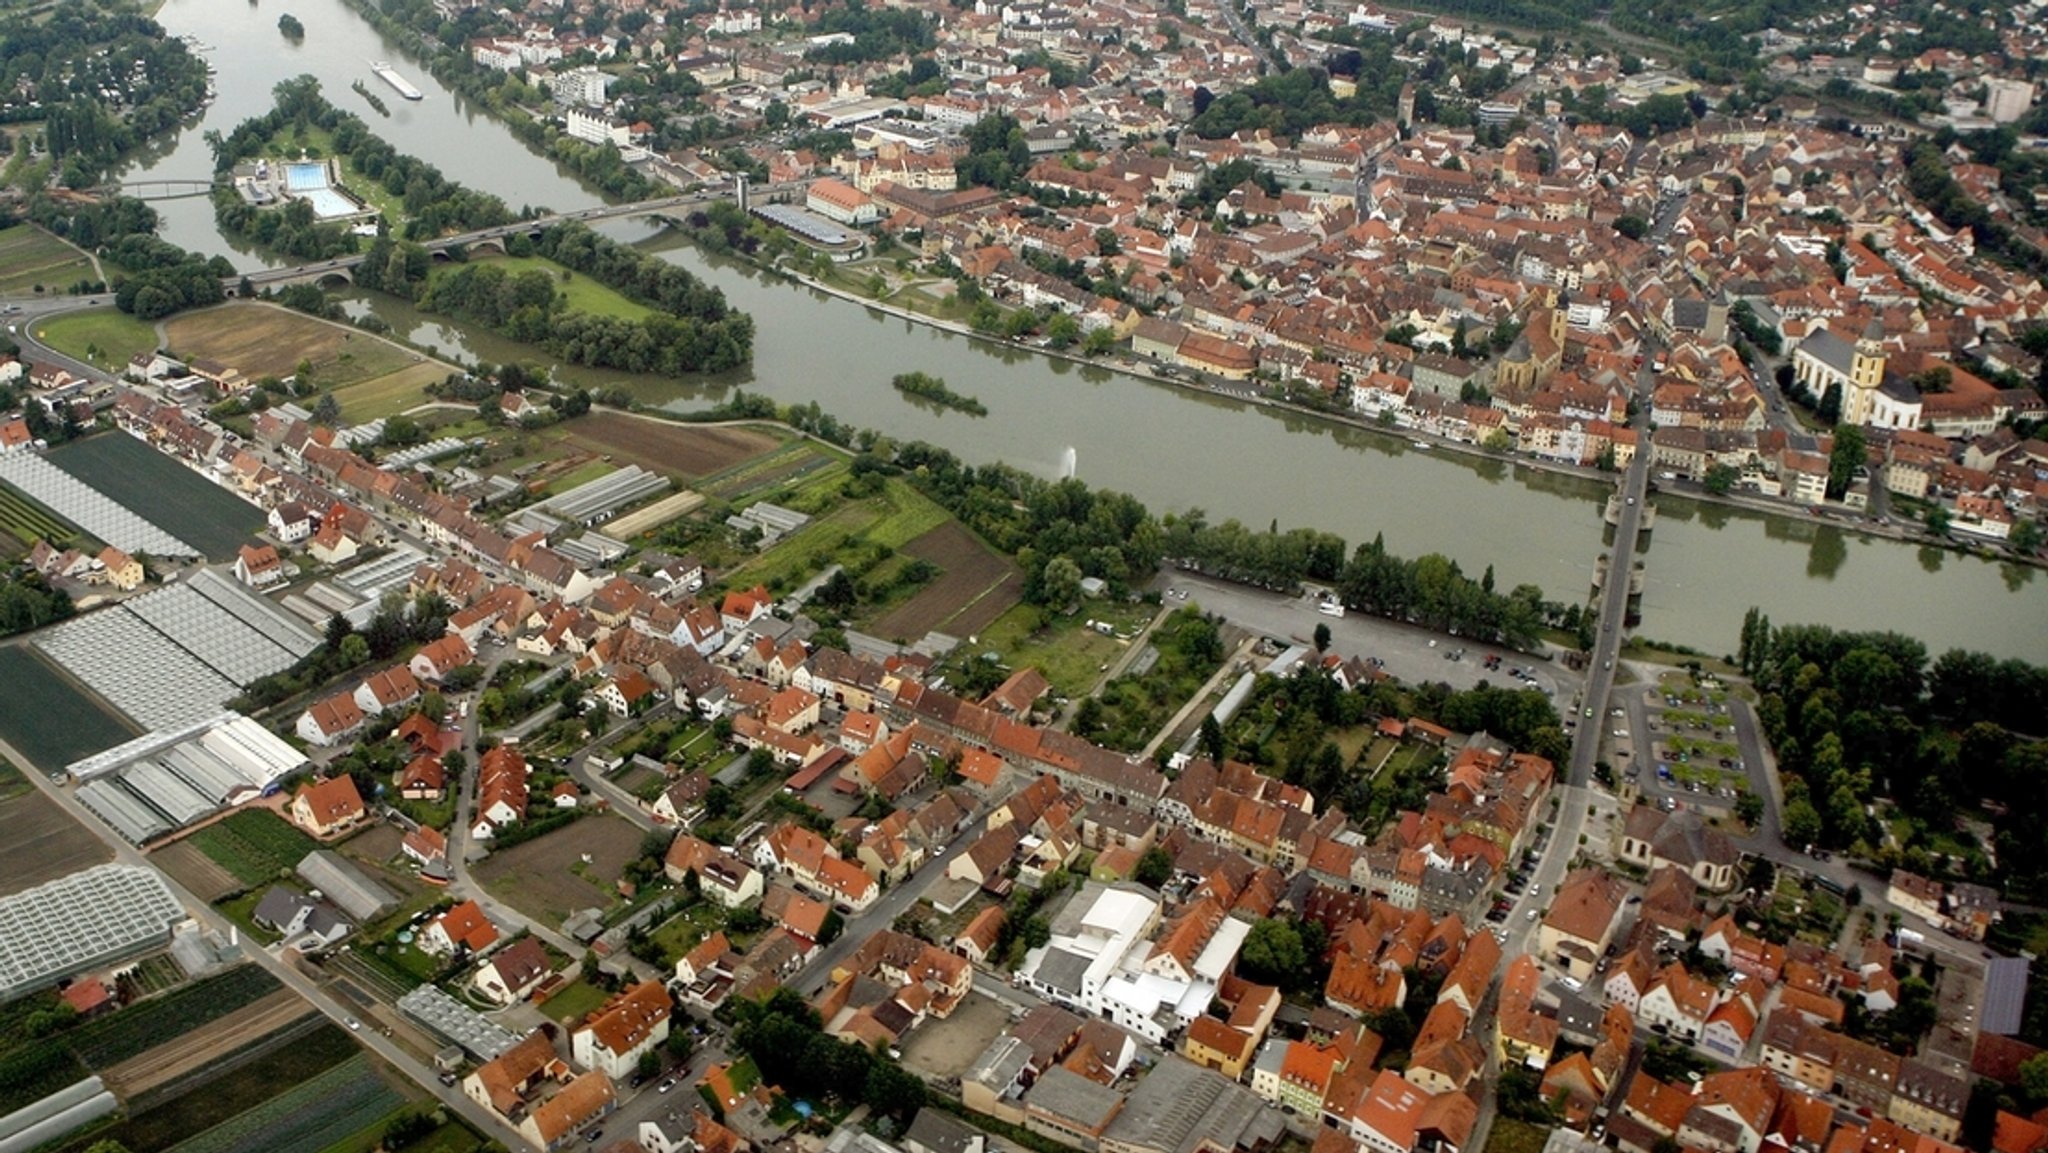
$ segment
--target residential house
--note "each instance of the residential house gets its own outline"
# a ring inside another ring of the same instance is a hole
[[[580,1065],[603,1072],[614,1079],[625,1079],[632,1074],[641,1055],[650,1051],[668,1037],[673,1004],[666,988],[660,981],[646,981],[624,989],[587,1017],[571,1034],[572,1058]]]
[[[239,581],[254,588],[264,588],[285,579],[287,575],[275,546],[267,544],[241,546],[232,570]]]
[[[1539,927],[1537,951],[1581,981],[1591,978],[1598,960],[1610,946],[1627,894],[1621,881],[1603,870],[1581,869],[1569,875],[1561,884]]]
[[[314,746],[330,747],[361,730],[365,720],[365,714],[349,693],[338,693],[317,701],[303,712],[295,723],[294,730],[301,739]]]
[[[551,971],[546,950],[537,937],[523,936],[495,954],[479,968],[472,983],[479,993],[498,1005],[511,1005],[523,1000],[547,978]]]
[[[421,681],[440,684],[454,670],[473,664],[476,656],[470,646],[459,635],[447,635],[425,645],[413,657],[408,667],[414,677]]]
[[[352,778],[346,774],[301,786],[295,795],[289,810],[293,822],[316,837],[327,838],[355,827],[367,819],[368,813]]]
[[[490,948],[500,938],[497,929],[475,901],[467,900],[455,905],[428,921],[417,937],[418,948],[427,953],[444,956],[455,955],[459,949],[475,956]]]

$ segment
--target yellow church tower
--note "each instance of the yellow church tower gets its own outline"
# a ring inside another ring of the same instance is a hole
[[[1855,345],[1852,358],[1849,386],[1843,400],[1841,421],[1854,425],[1867,424],[1874,405],[1874,398],[1884,379],[1887,356],[1883,345],[1884,333],[1880,321],[1873,319]]]

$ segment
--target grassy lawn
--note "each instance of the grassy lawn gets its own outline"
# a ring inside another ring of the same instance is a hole
[[[29,224],[21,224],[0,230],[0,295],[14,295],[32,292],[39,286],[48,292],[61,292],[81,280],[90,281],[94,276],[92,265],[83,253],[41,229]]]
[[[1549,1131],[1541,1126],[1497,1116],[1490,1133],[1483,1153],[1540,1153],[1546,1143]]]
[[[978,649],[999,651],[1012,668],[1037,667],[1058,694],[1074,698],[1090,690],[1104,671],[1102,666],[1115,663],[1130,643],[1086,628],[1084,615],[1066,615],[1045,622],[1045,612],[1037,606],[1021,604],[1007,611],[981,633]],[[1142,625],[1152,610],[1146,606],[1094,606],[1090,611],[1102,613],[1122,632]]]
[[[135,354],[155,351],[159,339],[153,325],[111,308],[103,308],[60,315],[36,326],[33,335],[59,351],[112,373],[118,373]]]
[[[603,460],[592,460],[555,477],[547,484],[547,492],[552,495],[557,495],[610,474],[616,470],[615,466]]]
[[[560,1022],[579,1021],[590,1012],[600,1007],[607,998],[606,992],[580,979],[563,988],[545,1002],[542,1008],[549,1017]]]
[[[535,270],[544,271],[555,280],[558,292],[564,294],[570,309],[595,315],[622,319],[635,322],[655,314],[655,310],[631,300],[600,282],[569,270],[554,262],[540,257],[499,256],[485,252],[477,252],[469,263],[490,263],[502,268],[509,276]],[[430,275],[430,280],[446,277],[461,264],[438,265]]]
[[[448,370],[436,362],[426,362],[375,378],[336,388],[333,393],[341,407],[344,419],[350,422],[362,422],[398,414],[428,401],[425,386],[444,377]]]
[[[652,935],[655,942],[662,950],[664,967],[671,967],[685,954],[722,926],[724,921],[723,911],[714,903],[707,900],[683,910],[654,930]]]
[[[795,589],[833,562],[854,570],[858,559],[876,545],[891,552],[947,520],[944,510],[901,480],[891,479],[877,495],[841,504],[727,576],[723,583],[727,588],[748,588],[760,583],[776,593]]]

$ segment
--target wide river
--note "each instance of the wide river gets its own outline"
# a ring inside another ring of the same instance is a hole
[[[692,407],[740,387],[788,402],[812,401],[854,425],[939,444],[972,462],[1000,460],[1051,476],[1069,463],[1091,485],[1129,491],[1161,513],[1203,509],[1212,520],[1327,528],[1355,543],[1379,533],[1398,554],[1445,553],[1475,575],[1491,563],[1501,587],[1532,581],[1557,600],[1583,595],[1603,539],[1599,511],[1605,484],[1410,446],[1404,438],[1343,426],[948,334],[783,282],[627,225],[618,232],[699,273],[758,321],[752,369],[699,383],[628,381],[646,399]],[[2036,570],[1852,534],[1801,517],[1773,517],[1665,497],[1648,549],[1643,634],[1713,652],[1731,651],[1744,609],[1759,604],[1776,621],[1894,629],[1920,637],[1935,651],[1958,646],[2032,659],[2048,651],[2048,580]],[[205,180],[213,164],[201,135],[266,111],[276,81],[311,72],[336,104],[354,109],[401,150],[432,159],[449,177],[523,205],[585,207],[598,199],[483,113],[446,89],[337,0],[296,0],[292,11],[308,29],[302,46],[277,34],[275,9],[218,0],[169,0],[157,16],[173,34],[196,36],[218,67],[218,98],[204,118],[125,176]],[[353,310],[373,309],[413,340],[453,353],[497,361],[533,353],[482,334],[460,331],[391,299],[355,299]],[[168,240],[252,267],[269,262],[220,236],[205,199],[161,202]],[[988,405],[985,419],[915,405],[889,388],[890,377],[912,369],[931,373]],[[372,59],[389,60],[426,95],[421,102],[402,101],[368,71]],[[348,88],[361,77],[393,113],[381,118]]]

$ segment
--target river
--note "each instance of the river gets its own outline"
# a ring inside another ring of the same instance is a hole
[[[1069,461],[1089,484],[1131,492],[1161,513],[1201,508],[1213,519],[1329,529],[1356,543],[1379,533],[1398,554],[1445,553],[1475,576],[1491,563],[1501,588],[1528,581],[1558,600],[1583,594],[1601,546],[1600,482],[1435,450],[1417,450],[1404,439],[1049,358],[920,326],[710,256],[631,224],[607,229],[694,270],[757,319],[759,336],[750,370],[696,382],[628,381],[649,402],[695,406],[741,386],[785,402],[812,401],[854,425],[939,444],[972,462],[999,460],[1052,476]],[[1744,609],[1759,604],[1778,622],[1895,629],[1920,637],[1935,651],[1957,646],[2034,659],[2048,649],[2048,582],[2035,570],[1853,534],[1797,517],[1776,517],[1666,497],[1648,548],[1642,634],[1716,653],[1731,651]],[[311,71],[339,104],[363,103],[347,88],[372,58],[391,59],[427,96],[418,103],[383,95],[393,117],[357,110],[400,149],[431,158],[451,178],[522,204],[569,208],[598,200],[389,46],[339,0],[296,0],[293,11],[308,27],[305,45],[294,48],[277,35],[274,10],[216,0],[170,0],[158,16],[173,33],[198,36],[221,66],[218,98],[204,119],[127,177],[206,178],[212,166],[201,130],[222,130],[266,110],[276,81]],[[351,297],[351,311],[373,310],[414,341],[471,358],[531,358],[532,350],[454,327],[389,298]],[[167,239],[247,265],[261,263],[220,236],[204,199],[163,203]],[[989,407],[985,419],[920,405],[892,391],[890,377],[914,369],[936,375]],[[616,374],[575,372],[578,383],[605,384]]]

